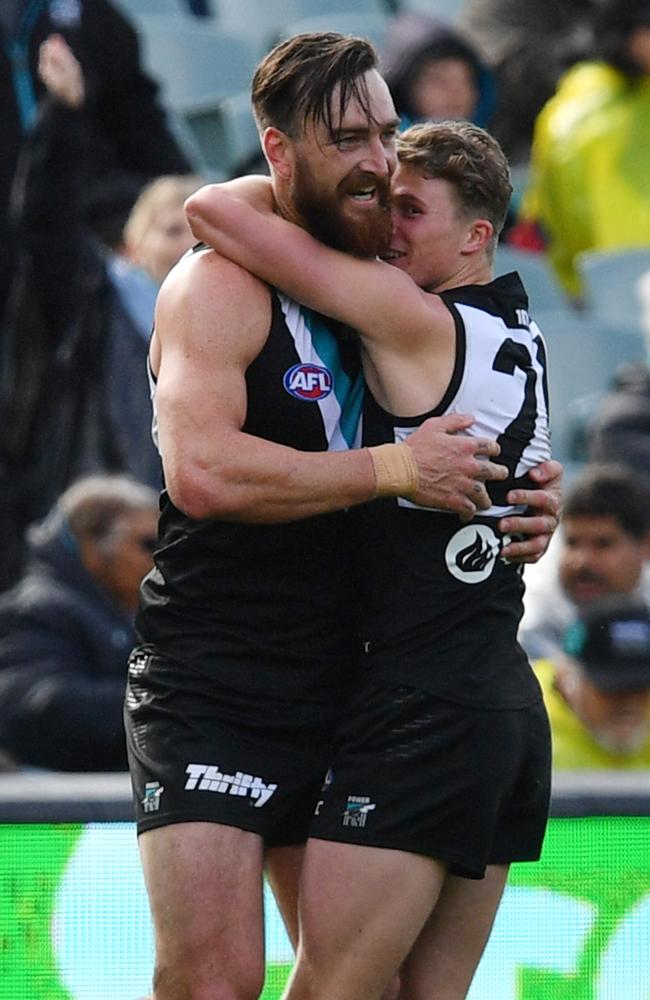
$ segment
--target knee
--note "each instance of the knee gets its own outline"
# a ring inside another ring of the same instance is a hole
[[[229,968],[203,968],[180,962],[175,964],[157,963],[154,972],[154,990],[151,1000],[258,1000],[264,985],[264,975],[261,969],[237,967],[236,962]]]

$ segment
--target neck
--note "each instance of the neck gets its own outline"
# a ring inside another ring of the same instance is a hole
[[[479,262],[471,258],[461,258],[459,265],[448,275],[435,282],[424,290],[437,293],[450,289],[462,287],[468,285],[480,285],[490,283],[494,278],[492,263],[486,259]]]

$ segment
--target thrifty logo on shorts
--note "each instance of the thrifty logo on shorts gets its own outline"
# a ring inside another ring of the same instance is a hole
[[[218,766],[192,763],[187,766],[186,771],[188,778],[185,785],[185,790],[194,790],[220,793],[245,797],[250,796],[254,806],[259,808],[265,805],[277,789],[277,784],[266,784],[262,778],[238,771],[233,774],[226,774],[221,772]]]
[[[369,797],[361,796],[348,796],[346,808],[343,814],[343,825],[351,827],[365,827],[368,814],[376,808],[376,804],[372,803]]]

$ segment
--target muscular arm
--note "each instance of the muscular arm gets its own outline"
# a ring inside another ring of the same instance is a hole
[[[437,322],[449,321],[448,312],[436,296],[423,292],[404,272],[379,260],[364,260],[325,246],[303,229],[273,213],[272,189],[268,178],[240,178],[224,184],[205,186],[188,199],[185,207],[189,223],[195,236],[254,274],[281,289],[294,299],[357,330],[370,348],[379,343],[398,343],[400,352],[422,345],[431,353]]]
[[[295,298],[360,330],[367,346],[374,344],[373,361],[378,359],[385,342],[389,352],[393,384],[402,377],[403,371],[395,372],[395,358],[406,349],[422,347],[427,356],[427,365],[437,366],[432,335],[439,321],[432,307],[438,298],[421,292],[407,275],[381,262],[362,261],[323,246],[298,227],[273,215],[274,204],[271,183],[266,177],[244,177],[223,185],[203,187],[186,202],[188,219],[196,236],[279,287]],[[534,516],[514,517],[502,522],[502,530],[522,537],[504,549],[504,557],[520,562],[535,562],[545,552],[559,519],[562,466],[556,462],[546,462],[538,469],[540,490],[517,491],[509,495],[509,502],[527,505]]]
[[[159,437],[167,485],[172,501],[192,518],[207,517],[269,523],[299,519],[365,502],[376,495],[377,482],[369,449],[341,452],[306,453],[252,436],[242,431],[246,413],[246,369],[264,345],[270,323],[270,302],[267,288],[234,264],[207,250],[180,263],[162,287],[157,307],[152,362],[158,378],[157,399]],[[412,497],[421,503],[442,507],[469,516],[485,503],[481,481],[487,478],[503,478],[506,470],[480,458],[498,453],[493,441],[451,436],[471,425],[471,419],[455,416],[429,421],[408,439],[418,467],[418,487]]]

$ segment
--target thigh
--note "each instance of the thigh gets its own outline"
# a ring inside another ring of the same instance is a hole
[[[287,933],[295,952],[298,942],[298,904],[300,881],[305,849],[303,845],[279,846],[268,849],[266,853],[266,875],[282,917]]]
[[[179,823],[147,831],[140,836],[139,843],[143,869],[153,919],[156,947],[155,997],[159,1000],[181,996],[208,996],[213,988],[215,995],[257,997],[262,986],[264,973],[263,893],[262,887],[263,847],[261,839],[253,833],[213,823]],[[237,988],[229,993],[228,983]]]
[[[302,1000],[307,997],[316,997],[320,1000],[378,1000],[388,987],[430,913],[445,875],[445,867],[430,858],[404,852],[310,839],[306,847],[300,894],[300,941],[296,966],[286,995],[287,1000]]]
[[[401,969],[399,1000],[464,1000],[489,937],[505,885],[508,866],[489,866],[483,879],[473,880],[451,875],[447,875],[434,908]]]

